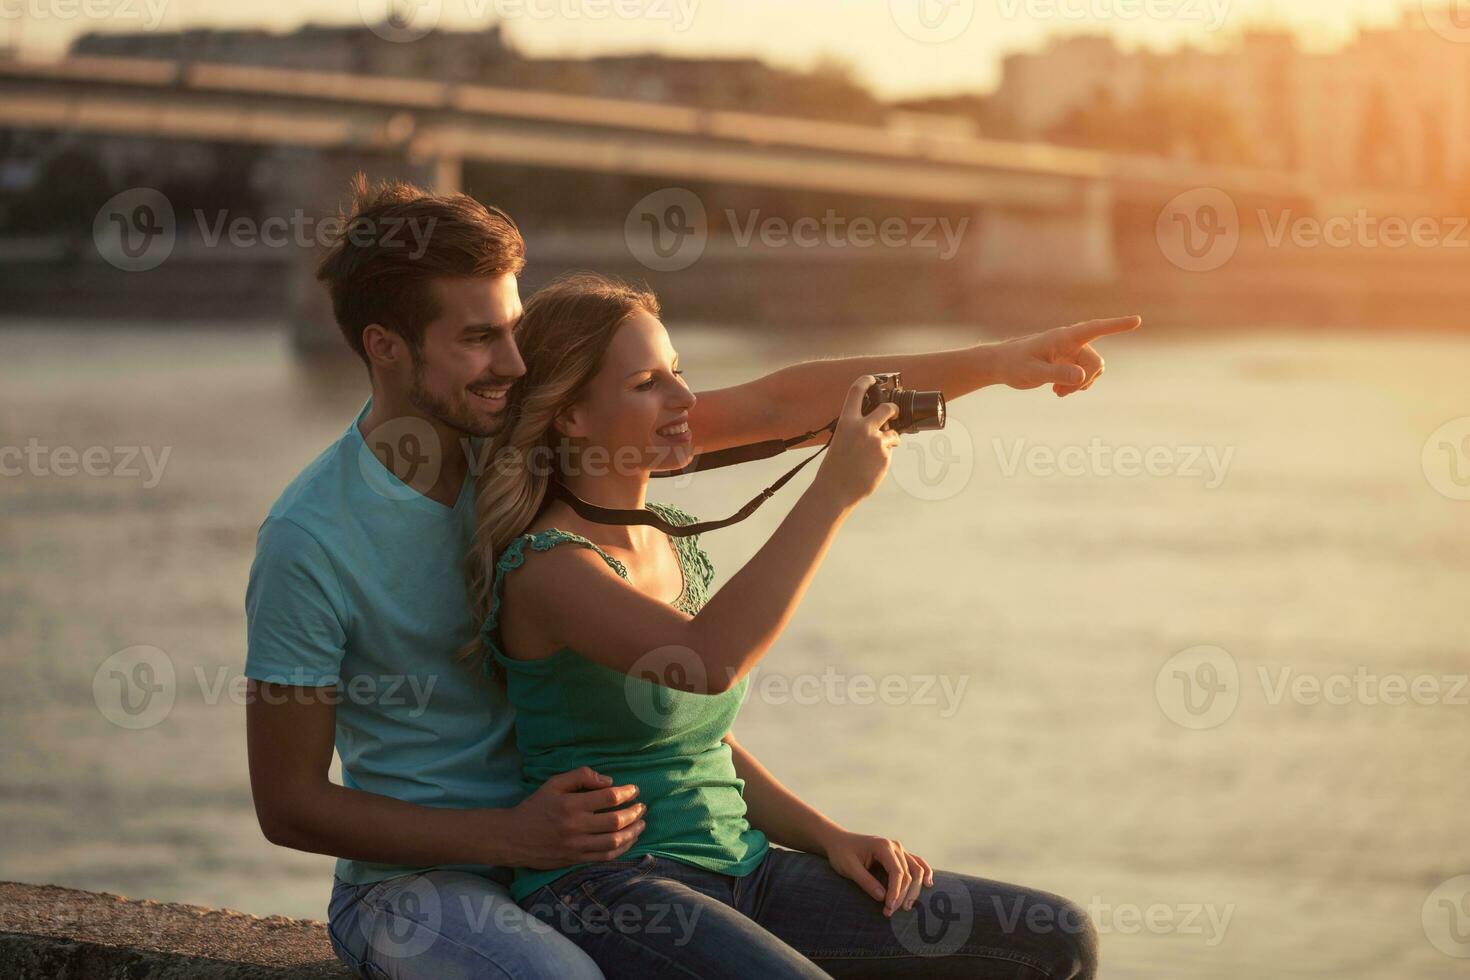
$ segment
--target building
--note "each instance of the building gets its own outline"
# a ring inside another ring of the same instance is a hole
[[[391,30],[363,25],[334,26],[306,25],[289,34],[255,29],[237,30],[196,29],[178,32],[90,33],[76,38],[70,49],[71,54],[122,57],[153,58],[285,68],[310,69],[330,72],[472,82],[486,80],[498,74],[518,57],[506,40],[499,25],[472,32],[433,31],[409,44],[390,40]]]
[[[1400,24],[1384,29],[1365,29],[1340,50],[1328,53],[1302,53],[1291,35],[1272,31],[1247,31],[1225,50],[1122,51],[1111,38],[1086,36],[1057,39],[1041,52],[1013,54],[1004,60],[1003,80],[991,100],[1011,121],[1016,138],[1047,140],[1071,114],[1101,105],[1132,106],[1160,93],[1197,99],[1226,110],[1245,140],[1252,165],[1306,173],[1324,188],[1437,188],[1453,186],[1470,168],[1470,44],[1455,43],[1430,28],[1421,11],[1406,11]]]

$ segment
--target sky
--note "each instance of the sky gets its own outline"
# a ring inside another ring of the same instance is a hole
[[[1395,23],[1402,8],[1439,0],[292,0],[288,3],[248,5],[235,0],[0,0],[0,37],[8,44],[41,51],[59,51],[72,36],[90,30],[175,30],[182,27],[260,27],[287,31],[303,23],[378,23],[391,2],[418,4],[412,24],[435,24],[441,29],[472,29],[500,21],[516,45],[528,54],[584,55],[608,52],[655,51],[678,55],[754,55],[776,63],[806,67],[828,57],[851,65],[860,79],[886,97],[991,89],[999,79],[1000,59],[1010,51],[1038,49],[1048,36],[1067,33],[1110,33],[1130,47],[1217,46],[1252,26],[1279,26],[1295,30],[1308,48],[1327,48],[1351,38],[1356,26]]]

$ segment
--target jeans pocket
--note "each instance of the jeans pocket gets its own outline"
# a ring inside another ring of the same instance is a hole
[[[378,980],[377,976],[366,971],[367,964],[342,942],[333,923],[329,922],[326,929],[330,946],[340,962],[354,975],[365,980]]]
[[[644,855],[636,859],[599,862],[569,872],[545,886],[559,902],[574,912],[589,903],[604,911],[608,910],[611,892],[638,881],[652,871],[657,860],[653,855]]]
[[[360,959],[350,946],[351,941],[359,930],[359,902],[370,886],[351,884],[334,875],[334,884],[329,901],[326,930],[330,946],[338,959],[356,975],[361,976]]]
[[[361,965],[361,971],[359,975],[365,980],[392,980],[390,975],[375,965],[370,961],[364,961]]]
[[[330,905],[330,911],[326,929],[330,945],[340,961],[356,976],[365,980],[387,980],[388,975],[371,961],[371,945],[363,926],[363,913],[375,914],[380,908],[382,899],[404,886],[414,876],[406,875],[353,885],[336,878]]]

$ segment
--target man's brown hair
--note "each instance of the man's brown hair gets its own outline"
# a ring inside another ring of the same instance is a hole
[[[411,183],[383,179],[374,188],[360,171],[351,178],[352,214],[339,213],[340,233],[319,264],[315,278],[328,285],[335,318],[350,347],[366,361],[362,331],[374,322],[403,336],[416,354],[421,348],[425,327],[441,314],[429,285],[436,278],[489,277],[520,273],[525,263],[525,245],[517,226],[507,214],[463,194],[433,195]]]

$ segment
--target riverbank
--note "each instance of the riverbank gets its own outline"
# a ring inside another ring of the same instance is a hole
[[[575,249],[533,239],[521,287],[524,296],[563,272],[591,269],[649,285],[657,292],[670,323],[713,322],[752,332],[796,328],[815,334],[903,323],[955,324],[997,336],[1110,314],[1139,313],[1153,334],[1264,328],[1463,330],[1470,301],[1470,278],[1463,275],[1463,251],[1301,248],[1246,239],[1221,267],[1191,271],[1168,260],[1153,237],[1127,236],[1116,243],[1120,271],[1110,282],[1080,283],[1053,269],[1032,277],[987,275],[977,258],[962,253],[949,262],[924,252],[872,253],[826,248],[795,250],[711,248],[694,268],[674,273],[657,273],[634,261],[627,249],[602,237]],[[7,296],[6,315],[36,322],[58,319],[200,324],[257,321],[291,322],[297,347],[335,349],[340,345],[324,295],[292,250],[178,247],[166,262],[142,272],[109,266],[87,242],[0,250],[0,294]]]

